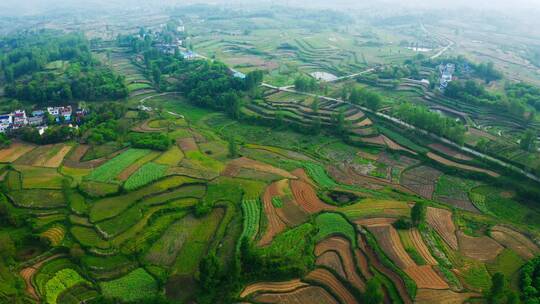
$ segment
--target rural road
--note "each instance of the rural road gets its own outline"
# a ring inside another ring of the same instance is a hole
[[[280,91],[292,93],[318,98],[324,100],[348,104],[354,107],[357,107],[363,111],[377,116],[407,129],[418,131],[425,135],[427,135],[453,147],[459,150],[473,155],[480,158],[499,165],[518,173],[528,178],[537,182],[540,182],[540,178],[518,167],[496,158],[490,156],[470,148],[462,146],[452,141],[432,133],[409,124],[399,119],[352,103],[338,99],[316,94],[297,91],[291,88],[285,87],[277,87],[266,83],[262,83],[261,86]],[[363,72],[370,71],[367,70]]]

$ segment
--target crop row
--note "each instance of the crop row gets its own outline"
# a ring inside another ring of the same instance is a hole
[[[260,217],[261,209],[259,200],[243,200],[242,203],[242,209],[244,217],[243,220],[243,227],[242,238],[246,237],[251,240],[254,239],[258,232],[259,228]]]

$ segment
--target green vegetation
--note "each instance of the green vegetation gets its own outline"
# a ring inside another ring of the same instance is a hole
[[[148,150],[130,149],[125,152],[117,156],[101,166],[92,171],[92,173],[86,177],[88,180],[102,182],[108,182],[112,181],[125,169],[135,161],[149,153]]]
[[[335,213],[323,213],[315,218],[315,222],[318,232],[314,240],[319,241],[333,235],[340,235],[346,237],[350,241],[353,246],[356,246],[356,233],[354,228],[341,214]]]
[[[523,300],[527,303],[534,303],[540,301],[540,293],[536,285],[539,275],[538,269],[540,269],[540,257],[536,257],[530,261],[522,268],[520,286],[520,292],[521,290]]]
[[[243,200],[241,205],[243,214],[243,229],[241,239],[246,238],[252,241],[256,236],[259,230],[260,221],[261,213],[261,208],[259,200]]]
[[[140,168],[132,175],[128,179],[124,184],[124,188],[129,191],[139,188],[152,182],[164,176],[168,166],[154,163],[151,162],[144,165]]]
[[[305,163],[304,166],[308,174],[317,184],[323,188],[335,188],[338,184],[332,179],[328,176],[325,170],[321,165],[312,163]]]
[[[82,283],[91,284],[84,279],[75,271],[71,269],[62,269],[51,279],[46,283],[45,287],[45,291],[46,299],[48,304],[57,304],[57,299],[61,293],[74,286]]]
[[[156,280],[142,268],[138,268],[125,276],[115,280],[100,283],[100,288],[102,289],[104,297],[117,298],[126,302],[138,301],[154,297],[158,291],[158,286]]]

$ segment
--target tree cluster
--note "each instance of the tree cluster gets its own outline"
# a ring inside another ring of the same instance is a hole
[[[140,148],[156,150],[161,151],[165,151],[169,148],[171,144],[171,140],[164,134],[158,133],[133,133],[129,135],[129,140],[133,147]]]
[[[351,92],[349,97],[349,101],[355,104],[363,105],[369,108],[374,111],[377,111],[380,107],[382,103],[382,99],[381,95],[375,92],[360,87],[356,87],[351,90]]]
[[[464,125],[452,119],[444,117],[437,113],[431,112],[426,106],[418,106],[407,103],[403,103],[397,107],[395,112],[398,117],[408,123],[433,133],[447,138],[459,144],[463,144],[464,142],[466,129]]]
[[[319,86],[318,82],[314,78],[305,76],[301,76],[297,78],[296,77],[294,84],[296,90],[306,92],[312,92],[318,90]]]
[[[7,84],[5,90],[6,96],[38,103],[67,101],[77,99],[92,100],[117,99],[126,97],[128,93],[123,77],[118,76],[107,67],[103,66],[97,61],[92,58],[88,41],[80,34],[33,34],[15,38],[12,42],[11,48],[0,57],[1,65]],[[49,69],[47,64],[61,61],[62,67]]]
[[[529,303],[533,304],[536,303],[540,303],[540,257],[536,257],[536,258],[530,261],[522,268],[521,277],[521,282],[520,286],[522,298],[524,303]]]

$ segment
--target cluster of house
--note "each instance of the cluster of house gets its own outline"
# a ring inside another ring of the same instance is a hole
[[[448,63],[447,65],[443,64],[439,65],[440,79],[440,90],[443,91],[447,88],[448,84],[453,80],[453,76],[456,68],[454,64]]]
[[[32,111],[28,116],[25,110],[17,110],[11,113],[3,114],[0,115],[0,133],[4,133],[9,130],[15,130],[25,126],[44,126],[47,122],[47,114],[55,118],[55,122],[70,122],[74,121],[78,122],[87,112],[83,109],[79,109],[75,111],[75,115],[73,115],[72,107],[68,105],[69,106],[53,107],[47,107],[46,110],[38,110]]]

